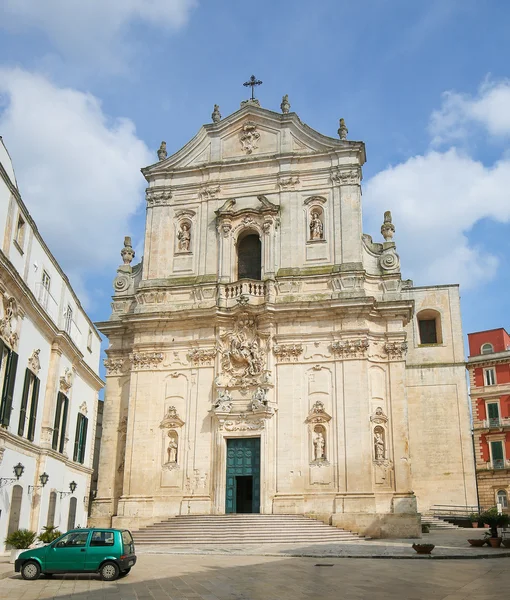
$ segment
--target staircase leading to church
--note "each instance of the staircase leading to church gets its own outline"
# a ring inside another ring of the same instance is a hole
[[[441,518],[435,516],[430,513],[425,513],[421,515],[421,523],[429,525],[430,529],[435,529],[433,530],[442,529],[460,529],[457,525],[451,523]]]
[[[257,543],[306,543],[329,542],[333,543],[355,541],[361,539],[358,535],[300,515],[231,514],[233,515],[181,515],[133,532],[135,545],[175,545]]]

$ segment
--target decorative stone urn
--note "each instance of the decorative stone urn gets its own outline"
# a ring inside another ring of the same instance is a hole
[[[412,543],[412,548],[419,554],[431,554],[431,553],[435,546],[434,544],[418,544],[414,543],[413,545]]]

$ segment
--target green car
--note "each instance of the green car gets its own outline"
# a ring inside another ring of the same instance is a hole
[[[48,576],[58,573],[98,573],[104,581],[112,581],[119,577],[127,574],[136,562],[134,543],[130,531],[113,529],[94,529],[71,530],[48,545],[22,552],[15,562],[15,571],[20,572],[24,580],[35,580],[42,573]]]

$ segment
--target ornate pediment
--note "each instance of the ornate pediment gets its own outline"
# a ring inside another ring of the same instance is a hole
[[[179,428],[183,426],[185,422],[180,418],[175,407],[173,406],[168,406],[167,412],[165,416],[161,422],[159,427],[162,429],[174,429]]]
[[[316,401],[312,407],[305,421],[307,423],[312,425],[326,423],[330,421],[332,417],[325,411],[324,404],[322,401]]]
[[[194,138],[174,154],[156,162],[142,171],[146,177],[195,165],[202,165],[223,160],[256,159],[260,155],[264,156],[290,152],[305,154],[333,151],[344,152],[352,156],[353,151],[360,154],[361,162],[365,160],[364,144],[360,142],[341,140],[324,135],[303,124],[296,113],[281,113],[265,109],[249,101],[233,114],[221,119],[216,118],[215,122],[202,126]]]

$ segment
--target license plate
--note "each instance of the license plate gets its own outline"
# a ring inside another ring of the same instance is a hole
[[[129,567],[133,565],[134,563],[134,561],[129,561],[128,565]]]

